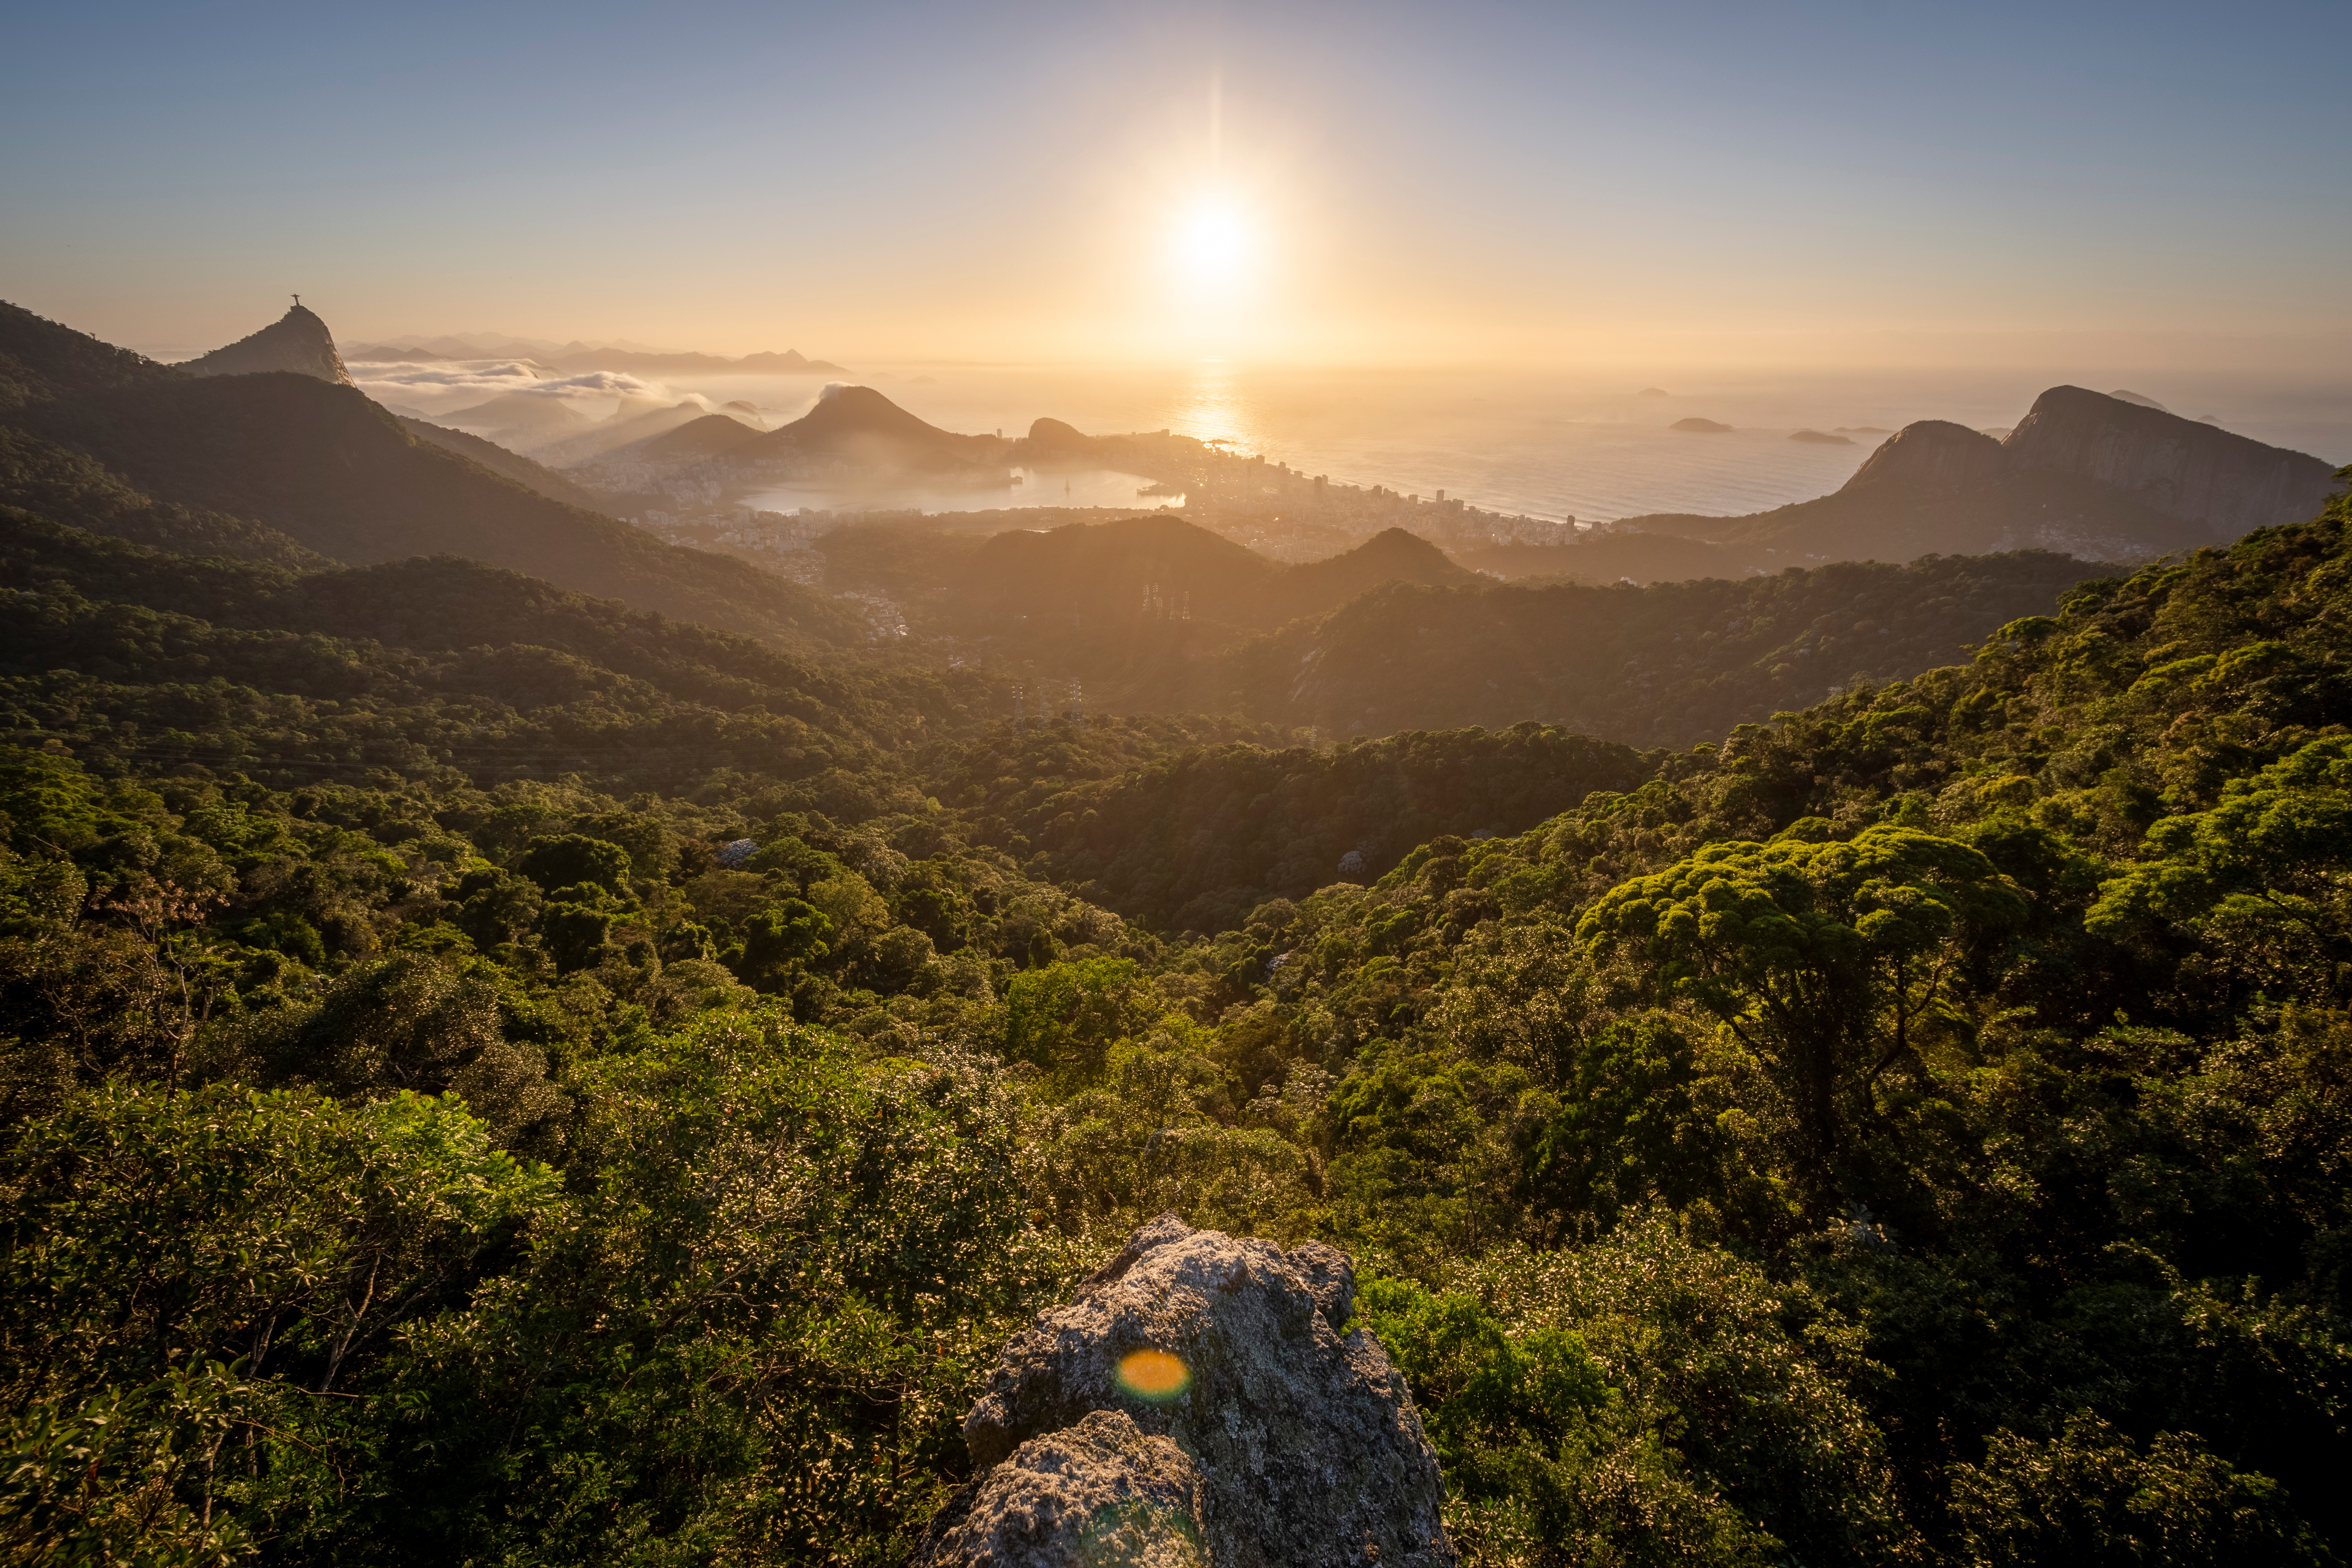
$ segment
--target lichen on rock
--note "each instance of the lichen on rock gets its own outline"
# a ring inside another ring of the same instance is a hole
[[[1144,1226],[1062,1306],[1010,1341],[963,1429],[973,1460],[988,1468],[941,1511],[913,1559],[916,1568],[1145,1561],[1110,1549],[1117,1531],[1155,1564],[1179,1563],[1180,1539],[1197,1541],[1204,1568],[1380,1563],[1384,1568],[1450,1568],[1456,1559],[1442,1525],[1443,1478],[1402,1378],[1369,1331],[1339,1332],[1353,1307],[1353,1269],[1343,1252],[1313,1241],[1287,1253],[1271,1242],[1193,1230],[1171,1214]],[[1193,1468],[1200,1492],[1195,1514],[1167,1502],[1179,1458]],[[1095,1498],[1092,1525],[1072,1525],[1078,1498]],[[1198,1537],[1184,1536],[1178,1519],[1197,1520]],[[1148,1494],[1156,1511],[1132,1511]]]
[[[1097,1411],[1065,1430],[1031,1438],[961,1492],[932,1521],[910,1562],[926,1568],[984,1563],[1008,1568],[1076,1568],[1115,1563],[1139,1568],[1202,1568],[1207,1560],[1202,1543],[1200,1474],[1191,1460],[1165,1436],[1146,1436],[1123,1412]]]

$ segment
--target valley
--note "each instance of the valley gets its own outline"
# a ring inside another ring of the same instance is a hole
[[[426,417],[368,398],[310,311],[176,369],[11,307],[0,308],[0,1125],[8,1236],[0,1347],[23,1408],[14,1493],[174,1561],[617,1561],[655,1537],[751,1560],[887,1564],[991,1476],[963,1438],[991,1360],[1158,1215],[1353,1259],[1343,1320],[1390,1362],[1463,1561],[1530,1562],[1511,1541],[1606,1541],[1611,1561],[1968,1563],[1994,1537],[2044,1563],[2086,1474],[2221,1561],[2321,1563],[2352,1537],[2340,1491],[2347,992],[2352,511],[2326,464],[2115,396],[2055,386],[2004,439],[1933,420],[1892,432],[1832,494],[1744,517],[1652,514],[1582,529],[1343,484],[1170,433],[960,435],[852,385],[793,417],[630,392],[604,420],[516,391]],[[1052,471],[1070,462],[1181,490],[1181,506],[935,512],[736,507],[758,485]],[[678,357],[593,349],[583,374],[653,372]]]

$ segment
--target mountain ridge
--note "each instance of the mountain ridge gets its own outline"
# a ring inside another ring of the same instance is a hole
[[[119,351],[12,305],[0,305],[0,369],[10,387],[37,395],[3,412],[7,423],[47,447],[27,448],[51,466],[79,455],[143,497],[257,525],[303,549],[352,565],[416,555],[457,554],[530,574],[562,589],[625,601],[638,608],[782,641],[863,646],[865,624],[822,595],[740,561],[673,545],[600,511],[563,502],[479,463],[454,444],[421,438],[355,388],[284,371],[194,377]]]
[[[1927,554],[1983,554],[2018,549],[2051,549],[2089,559],[2129,563],[2234,538],[2252,528],[2299,520],[2318,510],[2335,487],[2334,472],[2324,461],[2157,410],[2073,386],[2045,390],[2027,417],[2002,441],[1946,420],[1915,421],[1884,441],[1838,491],[1743,517],[1652,514],[1626,518],[1598,534],[1627,558],[1640,558],[1649,538],[1668,537],[1715,547],[1728,570],[1755,570],[1836,559],[1909,560]]]
[[[278,321],[245,338],[177,365],[184,374],[200,377],[254,374],[264,372],[289,372],[347,386],[353,384],[324,320],[298,301]]]

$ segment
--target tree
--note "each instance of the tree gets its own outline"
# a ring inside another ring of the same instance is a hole
[[[1159,1001],[1140,981],[1135,961],[1097,957],[1075,963],[1056,963],[1014,975],[1007,993],[1006,1056],[1059,1074],[1075,1087],[1098,1075],[1111,1042],[1139,1034],[1160,1015]]]
[[[629,853],[616,845],[575,834],[535,837],[516,863],[517,869],[547,892],[575,884],[593,883],[617,896],[626,896],[632,866]]]
[[[2269,1568],[2334,1562],[2309,1527],[2295,1516],[2282,1488],[2268,1477],[2239,1470],[2209,1451],[2192,1434],[2159,1433],[2144,1452],[2102,1419],[2078,1411],[2053,1439],[2036,1441],[2005,1431],[1993,1435],[1982,1464],[1954,1467],[1952,1508],[1963,1532],[1958,1560],[1972,1568],[2001,1568],[2062,1562],[2085,1568],[2163,1568],[2219,1563]]]
[[[232,1521],[334,1496],[346,1428],[328,1398],[442,1301],[444,1289],[470,1271],[485,1247],[562,1205],[554,1175],[493,1148],[489,1129],[454,1101],[403,1094],[352,1109],[300,1089],[264,1093],[227,1085],[185,1093],[110,1083],[20,1129],[0,1157],[0,1420],[11,1466],[0,1487],[0,1556],[11,1562],[218,1563],[249,1533]]]
[[[788,899],[750,917],[743,929],[740,975],[746,983],[761,989],[775,989],[787,985],[791,973],[818,964],[825,958],[835,928],[826,913],[802,899]]]
[[[2256,976],[2282,975],[2316,995],[2343,994],[2352,959],[2352,739],[2337,736],[2311,742],[2251,777],[2229,781],[2213,810],[2160,820],[2147,833],[2150,858],[2104,884],[2084,924],[2095,933],[2122,938],[2165,921],[2191,925]]]
[[[1526,1147],[1523,1183],[1533,1203],[1561,1216],[1590,1216],[1605,1225],[1614,1223],[1620,1211],[1654,1194],[1681,1210],[1714,1189],[1720,1129],[1693,1103],[1693,1047],[1680,1020],[1654,1015],[1606,1024],[1583,1043],[1572,1078],[1561,1087],[1555,1113],[1535,1130]]]
[[[1798,1162],[1818,1207],[1834,1196],[1849,1127],[1867,1110],[1881,1076],[1916,1054],[1921,1023],[1943,1010],[1962,928],[1995,929],[2021,919],[2023,902],[1985,857],[1969,846],[1912,829],[1880,826],[1849,841],[1712,844],[1663,872],[1625,881],[1599,899],[1577,928],[1592,952],[1625,952],[1649,965],[1657,990],[1691,1000],[1729,1026],[1780,1084],[1799,1131]]]

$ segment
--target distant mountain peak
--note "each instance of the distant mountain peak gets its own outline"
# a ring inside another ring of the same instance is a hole
[[[822,389],[809,412],[777,433],[782,437],[796,432],[813,436],[856,433],[882,435],[918,439],[967,440],[931,426],[871,387],[834,382]]]
[[[1845,491],[1860,491],[1894,484],[1927,484],[1948,489],[1965,489],[1999,482],[2003,473],[2003,452],[1998,440],[1948,420],[1923,420],[1907,425],[1879,446],[1842,489]]]
[[[2316,510],[2335,488],[2333,466],[2310,455],[2277,447],[2165,411],[2149,400],[2128,393],[2106,395],[2063,384],[2045,391],[2003,445],[2011,462],[2027,468],[2089,479],[2125,492],[2162,514],[2207,528],[2217,541],[2233,540],[2252,529],[2305,519]]]
[[[289,372],[343,385],[353,384],[325,321],[313,311],[297,303],[277,321],[241,340],[179,365],[178,369],[199,377],[273,372]]]
[[[1394,560],[1408,559],[1427,563],[1439,570],[1451,560],[1439,546],[1402,527],[1391,526],[1363,541],[1345,554],[1362,560]]]
[[[1065,421],[1042,416],[1034,421],[1026,437],[1033,447],[1042,452],[1091,452],[1099,446],[1097,442]]]

